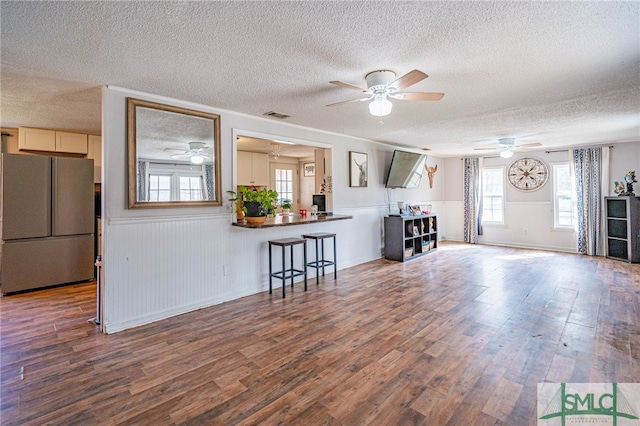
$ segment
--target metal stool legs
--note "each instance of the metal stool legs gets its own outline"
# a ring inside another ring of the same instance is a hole
[[[337,279],[337,263],[336,234],[330,233],[314,233],[303,235],[303,238],[312,239],[315,241],[315,260],[307,263],[307,266],[316,269],[316,283],[318,284],[320,270],[321,268],[323,277],[325,274],[325,267],[333,266],[334,270],[334,279]],[[327,238],[333,238],[333,260],[327,260],[325,257],[325,253],[324,240]],[[319,245],[319,240],[320,242],[320,248]]]
[[[285,298],[286,294],[286,280],[290,278],[291,280],[291,286],[293,289],[294,283],[294,277],[304,275],[304,290],[307,291],[307,254],[306,239],[294,238],[285,238],[283,239],[269,241],[269,293],[272,294],[273,278],[276,278],[282,280],[282,297]],[[281,246],[282,263],[280,271],[273,271],[272,246]],[[294,255],[293,251],[294,246],[302,243],[303,249],[303,265],[302,269],[298,269],[294,268]],[[289,247],[290,251],[290,263],[289,268],[286,268],[286,247]]]

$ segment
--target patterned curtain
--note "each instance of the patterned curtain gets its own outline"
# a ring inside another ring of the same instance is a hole
[[[214,173],[213,164],[204,164],[205,187],[205,200],[214,200]]]
[[[606,190],[608,179],[608,164],[609,148],[596,148],[574,149],[572,153],[573,160],[572,164],[574,173],[577,208],[577,252],[589,255],[604,256],[604,246],[603,229],[604,225],[603,214],[603,196],[607,195]]]
[[[464,241],[477,244],[479,235],[482,235],[481,218],[482,220],[482,196],[480,192],[480,181],[481,173],[480,160],[477,158],[464,158],[464,192],[463,196],[464,212]]]
[[[137,196],[139,201],[148,201],[147,198],[147,164],[149,164],[145,161],[138,161],[137,183],[138,187],[138,192]]]

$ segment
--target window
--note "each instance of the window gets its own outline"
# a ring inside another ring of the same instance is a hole
[[[171,175],[151,174],[149,176],[149,188],[148,201],[171,201]]]
[[[186,176],[178,174],[180,186],[180,201],[192,201],[203,200],[202,176]]]
[[[278,194],[278,202],[281,203],[283,199],[287,199],[293,202],[293,170],[276,168],[275,171],[275,189]]]
[[[576,222],[575,215],[574,201],[572,196],[570,168],[568,163],[557,163],[552,165],[554,201],[554,228],[568,228],[573,229]]]
[[[148,189],[147,191],[148,201],[201,201],[206,199],[203,184],[204,180],[202,167],[183,164],[174,164],[154,163],[150,162],[148,165]]]
[[[482,219],[482,223],[495,223],[500,224],[504,223],[504,167],[496,167],[494,168],[483,168],[482,173],[482,197],[483,202]]]

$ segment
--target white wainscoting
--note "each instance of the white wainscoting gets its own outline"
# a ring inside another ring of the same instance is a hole
[[[111,333],[256,293],[268,290],[268,240],[293,236],[314,232],[333,232],[337,234],[338,270],[380,258],[382,250],[382,217],[387,213],[382,206],[341,210],[339,214],[352,215],[353,219],[260,229],[246,229],[231,225],[231,215],[146,218],[126,218],[109,221],[108,232],[104,237],[105,251],[104,299],[115,303],[105,303],[103,322],[105,332]],[[274,250],[274,261],[279,262],[279,251]],[[280,280],[274,280],[274,288],[280,288]],[[280,292],[274,291],[274,300],[281,297]],[[309,256],[313,256],[314,251],[308,244]],[[296,253],[296,262],[301,262],[301,254]],[[308,270],[313,277],[314,270]]]

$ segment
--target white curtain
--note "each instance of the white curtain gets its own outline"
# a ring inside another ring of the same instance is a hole
[[[575,184],[577,211],[577,251],[582,254],[601,256],[605,255],[604,220],[604,207],[603,196],[608,195],[609,169],[609,147],[604,147],[573,149],[571,153],[572,158],[571,165]]]
[[[463,196],[464,212],[464,241],[477,244],[479,239],[479,235],[482,235],[482,229],[481,225],[482,215],[481,173],[481,162],[479,158],[464,158],[464,192]]]

